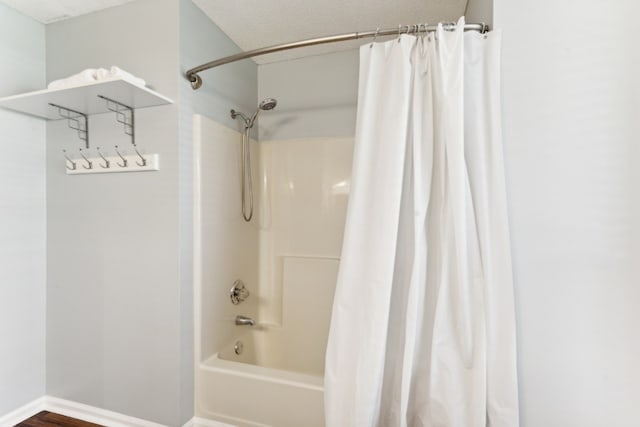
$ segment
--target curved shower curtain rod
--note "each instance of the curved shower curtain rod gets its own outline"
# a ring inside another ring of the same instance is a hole
[[[391,29],[379,29],[371,31],[350,33],[309,39],[266,47],[252,50],[232,55],[200,65],[189,70],[185,74],[186,78],[191,82],[191,86],[195,90],[199,89],[202,85],[202,80],[198,73],[222,65],[253,57],[276,52],[315,45],[346,41],[364,38],[405,34],[416,34],[424,32],[433,32],[437,29],[437,25],[416,24],[418,25],[406,25]],[[490,30],[489,26],[484,23],[473,23],[464,25],[464,31],[477,31],[484,33]],[[456,28],[456,23],[444,23],[443,25],[445,30],[452,30]]]

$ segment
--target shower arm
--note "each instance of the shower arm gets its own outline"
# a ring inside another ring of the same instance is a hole
[[[245,128],[249,128],[250,129],[253,125],[253,120],[248,118],[246,115],[241,112],[240,112],[233,109],[231,111],[230,109],[231,117],[232,119],[236,119],[238,116],[242,118],[244,122],[245,126]]]
[[[258,115],[261,110],[259,109],[257,110],[251,118],[249,118],[244,114],[241,112],[232,109],[230,112],[231,112],[231,119],[235,119],[239,116],[242,118],[245,124],[245,130],[253,128],[254,123]]]
[[[406,25],[391,29],[379,29],[370,31],[350,33],[316,38],[309,39],[266,47],[252,50],[232,55],[216,60],[209,62],[186,71],[185,76],[190,82],[193,89],[196,90],[202,86],[202,80],[198,73],[206,70],[237,61],[253,57],[286,50],[316,45],[347,41],[364,38],[379,37],[404,34],[417,34],[437,31],[438,25],[416,24],[418,25]],[[491,29],[486,23],[472,23],[464,25],[464,31],[477,31],[484,33]],[[442,23],[444,30],[450,31],[455,29],[456,23]]]

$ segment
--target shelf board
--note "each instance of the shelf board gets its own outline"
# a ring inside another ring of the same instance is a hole
[[[121,78],[113,78],[62,89],[52,90],[43,90],[1,98],[0,99],[0,107],[23,113],[48,120],[57,120],[62,118],[58,115],[58,109],[49,105],[51,103],[89,115],[109,113],[104,100],[97,96],[101,95],[119,102],[135,109],[169,104],[174,101],[145,87],[139,86]]]

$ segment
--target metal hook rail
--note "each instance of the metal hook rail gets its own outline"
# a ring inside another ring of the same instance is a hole
[[[419,25],[407,25],[389,29],[378,29],[370,31],[350,33],[309,39],[266,47],[252,50],[232,55],[216,60],[209,62],[186,71],[185,76],[190,82],[193,89],[196,90],[202,86],[202,80],[198,73],[206,70],[237,61],[253,57],[286,50],[316,45],[354,40],[363,38],[378,37],[397,35],[401,33],[410,34],[417,34],[437,31],[438,25],[417,24]],[[489,26],[484,23],[472,23],[464,25],[464,31],[477,31],[484,33],[490,30]],[[456,23],[442,23],[444,30],[449,31],[456,29]]]
[[[69,156],[66,150],[62,150],[64,155],[66,166],[66,172],[68,175],[89,174],[101,174],[131,172],[140,172],[155,171],[159,170],[159,154],[147,154],[143,157],[134,147],[135,153],[128,153],[121,152],[117,146],[114,146],[115,155],[109,155],[104,151],[99,148],[95,149],[97,156],[91,156],[88,151],[82,149],[78,149],[76,158]]]

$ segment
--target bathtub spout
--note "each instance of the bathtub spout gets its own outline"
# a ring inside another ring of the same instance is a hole
[[[253,326],[255,325],[255,321],[251,318],[243,315],[237,315],[235,319],[235,324],[238,325],[246,325]]]

